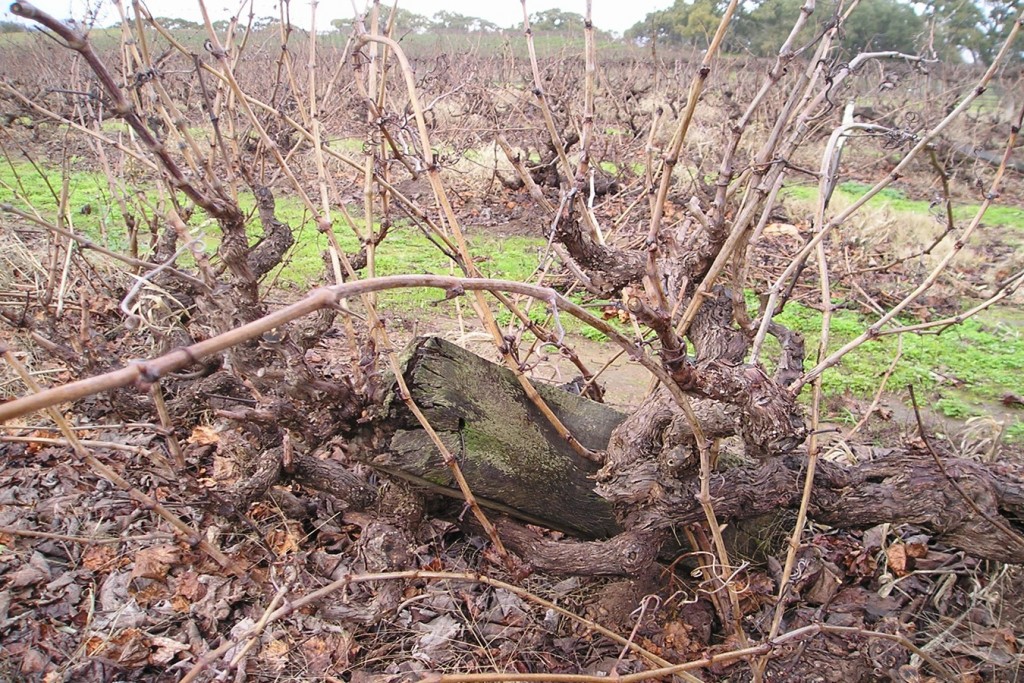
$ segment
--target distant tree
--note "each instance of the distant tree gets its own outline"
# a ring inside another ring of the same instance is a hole
[[[172,31],[181,30],[199,30],[203,27],[199,23],[176,17],[158,17],[154,20],[165,28]]]
[[[1020,6],[1019,0],[982,0],[985,10],[986,17],[983,23],[983,32],[986,38],[982,55],[983,61],[990,62],[995,56],[999,48],[1010,32],[1013,22],[1018,19],[1024,10]],[[1014,52],[1014,59],[1019,62],[1024,60],[1024,46],[1018,38]]]
[[[395,32],[398,37],[408,33],[415,33],[419,34],[432,30],[441,30],[460,31],[469,33],[480,32],[495,32],[501,29],[495,24],[480,18],[442,10],[429,17],[412,12],[401,8],[397,8],[394,23]],[[351,29],[351,19],[335,19],[330,22],[333,28],[339,31],[347,31]],[[387,25],[390,18],[390,8],[382,7],[380,22],[382,31]]]
[[[269,16],[264,16],[253,19],[252,28],[257,31],[267,29],[277,25],[279,21],[277,17]]]
[[[637,23],[626,32],[626,39],[645,41],[653,40],[679,45],[707,45],[716,28],[727,4],[724,0],[675,0],[674,4],[669,8],[648,14],[643,21]]]
[[[844,26],[844,36],[843,44],[849,51],[856,52],[867,50],[877,51],[886,50],[896,50],[909,53],[917,52],[923,41],[925,30],[924,20],[918,15],[910,5],[898,0],[862,0]]]
[[[759,4],[751,11],[737,20],[737,31],[743,35],[746,46],[754,55],[767,56],[777,51],[791,31],[804,0],[768,0]],[[794,47],[799,47],[799,42],[812,39],[822,19],[819,12],[817,16],[812,15],[812,19],[797,38],[797,43]]]
[[[473,21],[473,17],[457,12],[451,12],[443,9],[435,13],[430,19],[430,28],[448,31],[469,31],[469,28]]]
[[[431,27],[431,20],[427,17],[402,8],[397,8],[395,15],[394,29],[398,36],[408,33],[421,33]],[[347,31],[351,29],[352,23],[351,19],[335,19],[330,22],[332,27],[339,31]],[[380,21],[382,29],[387,26],[390,20],[391,8],[382,6]]]
[[[850,51],[873,50],[896,50],[913,53],[922,44],[926,29],[924,19],[908,4],[899,0],[862,0],[844,26],[843,46]],[[702,46],[707,44],[717,27],[726,4],[723,0],[676,0],[671,8],[650,14],[627,32],[627,38],[638,40],[655,39],[673,44]],[[763,0],[740,10],[734,20],[735,25],[724,47],[731,51],[747,51],[764,56],[775,52],[789,33],[803,4],[802,0]],[[799,39],[810,40],[832,17],[832,8],[821,2]]]
[[[397,8],[395,12],[394,24],[395,30],[401,33],[413,32],[414,33],[421,33],[430,28],[431,22],[429,18],[402,8]],[[386,25],[390,20],[390,7],[383,12],[382,21],[382,25]]]
[[[468,16],[453,12],[443,11],[439,11],[433,15],[430,28],[441,30],[448,30],[468,32],[496,32],[500,28],[494,23],[475,17]]]
[[[431,28],[439,29],[468,31],[473,18],[463,15],[459,13],[442,10],[434,14],[431,19]]]
[[[584,16],[577,13],[564,11],[559,9],[550,9],[544,11],[532,13],[530,17],[530,23],[533,29],[540,31],[575,32],[583,31],[585,20]]]
[[[926,31],[925,22],[908,3],[899,0],[862,0],[844,25],[842,45],[847,51],[856,52],[867,50],[896,50],[907,53],[916,53],[923,44]],[[802,0],[764,0],[747,13],[738,18],[737,30],[741,39],[752,53],[765,57],[776,52],[791,30],[803,4]],[[833,19],[835,8],[828,3],[821,3],[797,39],[797,46],[803,41],[809,41]],[[958,51],[954,49],[953,54],[958,58]],[[956,2],[965,0],[950,0]]]
[[[470,26],[470,31],[475,32],[494,33],[500,31],[501,29],[497,24],[480,18],[473,18],[474,20]]]
[[[985,32],[986,16],[980,7],[970,0],[928,0],[917,5],[919,12],[925,19],[928,25],[928,43],[938,57],[946,61],[955,61],[961,59],[965,53],[969,54],[974,62],[979,62],[984,60],[991,47],[989,38]]]
[[[585,25],[585,17],[579,13],[565,11],[558,9],[550,9],[544,11],[532,13],[530,17],[531,28],[536,31],[556,32],[566,34],[581,35]],[[608,37],[609,33],[594,27],[597,36]],[[519,29],[519,26],[514,26],[513,29]]]

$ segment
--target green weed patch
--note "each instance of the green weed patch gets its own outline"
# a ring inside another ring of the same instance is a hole
[[[1024,313],[1015,318],[1012,311],[999,310],[948,329],[941,334],[904,334],[902,357],[887,386],[893,392],[912,384],[923,395],[930,396],[935,410],[956,419],[983,414],[1024,376]],[[278,197],[277,217],[293,227],[296,241],[280,265],[265,277],[265,285],[302,292],[325,282],[324,254],[329,247],[326,236],[318,232],[306,209],[293,196]],[[82,171],[68,174],[67,213],[76,229],[116,250],[127,248],[126,226],[103,175]],[[895,336],[886,336],[861,346],[823,375],[825,394],[871,397],[898,350]],[[452,262],[412,224],[398,223],[375,251],[376,275],[411,273],[452,274]],[[475,263],[486,277],[519,280],[529,279],[547,246],[541,238],[471,234],[470,244]],[[57,221],[57,208],[63,182],[60,169],[37,169],[26,162],[0,163],[0,199],[28,210],[30,205],[48,220]],[[396,311],[423,311],[442,316],[454,315],[454,304],[434,290],[416,289],[381,294],[381,304]],[[807,368],[813,367],[822,314],[810,308],[790,303],[777,320],[806,335],[808,351]],[[830,352],[859,335],[873,321],[854,312],[839,310],[832,317]],[[214,260],[217,241],[216,226],[197,210],[190,223]],[[351,255],[362,246],[353,232],[335,212],[335,229],[341,248]],[[559,316],[564,331],[596,341],[606,340],[603,334],[566,315]],[[905,199],[895,190],[887,190],[874,202],[889,202],[903,211],[927,210],[927,203]],[[242,194],[239,202],[250,217],[248,230],[253,243],[263,234],[251,194]],[[1024,230],[1024,216],[1020,210],[1001,206],[1005,212],[991,215]],[[532,320],[553,326],[548,308],[536,302],[528,311]],[[1023,423],[1019,419],[1007,428],[1007,438],[1024,439]],[[777,348],[769,338],[764,358],[769,362]],[[138,240],[144,255],[149,238],[148,227]],[[498,310],[498,319],[503,325],[511,321],[511,313]],[[142,211],[146,220],[153,220],[153,209],[143,205]],[[793,195],[815,191],[811,188],[790,188]],[[166,229],[161,217],[152,221],[158,230]],[[362,218],[354,215],[359,231],[366,230]],[[843,187],[840,191],[852,193],[860,188]],[[156,196],[149,196],[148,205],[156,204]],[[187,253],[180,262],[189,266]],[[629,336],[632,330],[619,326]]]
[[[276,217],[294,228],[295,242],[280,265],[267,275],[265,283],[302,290],[321,285],[325,280],[324,254],[328,249],[328,238],[317,231],[311,216],[298,199],[288,196],[278,196]],[[112,249],[127,249],[128,237],[124,219],[112,197],[106,179],[99,173],[73,172],[68,175],[68,212],[74,229]],[[375,271],[377,275],[451,273],[452,261],[413,225],[399,221],[375,251]],[[544,239],[518,236],[474,235],[470,241],[471,253],[477,266],[486,277],[515,280],[524,280],[533,272],[546,246]],[[60,169],[44,169],[23,163],[0,165],[0,199],[26,210],[36,209],[47,221],[58,222],[58,205],[63,181]],[[410,290],[382,295],[382,301],[400,309],[425,309],[440,298],[435,290]],[[208,254],[213,258],[218,242],[217,227],[198,209],[190,222],[197,237],[203,240]],[[252,194],[247,192],[239,195],[239,204],[249,217],[247,228],[251,244],[259,240],[263,232]],[[346,225],[339,212],[334,213],[334,228],[341,248],[348,254],[356,254],[361,246],[353,230]],[[145,255],[149,229],[140,238],[140,250]],[[365,223],[359,215],[353,215],[359,230],[365,230]],[[186,253],[179,261],[184,265],[192,265]],[[155,223],[160,232],[166,227],[159,218]],[[147,219],[152,217],[152,210],[143,209]]]
[[[887,390],[900,393],[911,384],[921,396],[931,396],[934,409],[950,418],[962,419],[988,413],[1010,388],[1018,386],[1024,373],[1024,332],[1002,321],[997,311],[982,318],[972,318],[939,334],[902,334],[902,356],[887,384]],[[895,336],[889,335],[866,343],[843,358],[837,366],[823,375],[823,388],[827,396],[847,395],[868,399],[877,389],[882,377],[896,356],[899,344]],[[807,346],[806,369],[814,367],[822,319],[821,313],[807,307],[791,304],[776,319],[781,323],[805,335]],[[832,318],[829,353],[836,350],[863,332],[874,321],[852,311],[836,311]],[[770,356],[778,347],[770,343],[766,348]]]
[[[928,201],[909,199],[903,191],[895,188],[886,188],[866,203],[867,208],[886,209],[897,212],[926,216],[930,214],[942,217],[937,208],[931,205]],[[1012,206],[994,205],[987,209],[982,221],[984,225],[1006,227],[1024,231],[1024,209]],[[784,188],[780,194],[784,198],[806,201],[817,200],[818,192],[817,186],[792,186]],[[852,182],[847,182],[839,185],[835,193],[849,202],[854,201],[870,189],[869,185]],[[980,207],[979,203],[966,203],[954,202],[953,215],[955,221],[969,221],[975,216]]]

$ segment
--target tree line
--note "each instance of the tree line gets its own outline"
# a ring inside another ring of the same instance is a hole
[[[1017,0],[860,0],[852,14],[843,21],[844,48],[850,52],[891,50],[928,56],[950,62],[990,63],[1017,17]],[[669,8],[649,13],[625,32],[623,39],[637,44],[705,48],[730,0],[675,0]],[[738,9],[723,48],[729,53],[771,57],[785,40],[806,0],[745,0]],[[485,19],[442,10],[429,17],[397,7],[392,25],[397,35],[441,31],[465,33],[492,33],[521,30],[521,25],[503,27]],[[585,17],[577,13],[554,8],[529,15],[533,31],[578,34],[584,29]],[[813,40],[836,21],[837,17],[851,3],[830,0],[818,4],[794,44],[794,49]],[[169,30],[202,29],[198,23],[180,18],[159,18]],[[0,23],[0,33],[26,30],[22,24],[4,21]],[[255,19],[253,29],[266,28],[278,21],[272,16]],[[348,31],[352,20],[335,18],[330,24],[337,30]],[[391,24],[390,9],[383,8],[382,26]],[[612,40],[612,33],[595,28],[600,39]],[[1010,60],[1024,61],[1024,50],[1017,50]],[[227,20],[214,22],[214,29],[227,29]]]
[[[1017,0],[860,0],[852,14],[844,20],[844,48],[851,52],[892,50],[937,58],[947,62],[968,61],[979,63],[990,63],[1017,16]],[[730,0],[675,0],[671,7],[650,13],[626,31],[623,39],[640,44],[659,43],[674,46],[706,47]],[[771,56],[785,40],[806,0],[748,0],[740,5],[724,47],[729,53]],[[493,33],[505,30],[522,30],[520,25],[504,28],[484,19],[442,10],[429,17],[399,8],[395,13],[394,26],[399,33],[428,33],[434,31],[451,31],[471,33]],[[555,9],[530,14],[531,27],[534,31],[577,34],[583,30],[585,19],[578,13]],[[828,0],[817,5],[793,47],[809,43],[829,27],[850,4]],[[332,24],[339,29],[348,30],[349,20],[335,20]],[[602,38],[611,39],[611,34],[594,27]],[[1024,57],[1024,52],[1018,50],[1015,56],[1019,62]]]
[[[395,30],[400,33],[428,33],[432,31],[448,31],[472,33],[495,33],[508,30],[517,31],[522,29],[521,23],[508,27],[502,27],[495,23],[481,18],[444,10],[427,17],[399,7],[395,11],[394,24]],[[530,14],[531,28],[536,31],[571,33],[579,34],[584,29],[585,19],[582,14],[556,9],[550,9]],[[330,23],[339,30],[349,30],[351,20],[337,19]],[[382,25],[386,25],[390,20],[390,9],[382,8]],[[598,33],[606,37],[611,35],[598,29]]]
[[[1016,0],[928,0],[924,2],[901,0],[861,0],[843,24],[844,47],[851,52],[892,50],[935,57],[947,61],[969,60],[978,63],[989,63],[1007,35],[1016,16]],[[682,46],[706,47],[728,4],[728,0],[676,0],[670,8],[650,13],[626,32],[626,39],[644,43],[654,42]],[[805,2],[801,0],[755,0],[740,4],[724,48],[729,52],[768,56],[774,54],[784,42]],[[810,42],[831,25],[850,3],[820,2],[794,44],[794,48]]]
[[[892,50],[929,56],[948,61],[990,62],[1015,21],[1017,0],[861,0],[843,24],[844,44],[850,52]],[[706,47],[728,4],[728,0],[675,0],[671,7],[650,13],[626,31],[624,40],[642,44],[659,43],[674,46]],[[729,53],[771,56],[785,40],[806,0],[748,0],[740,5],[724,47]],[[427,33],[434,31],[454,31],[472,33],[492,33],[504,30],[522,30],[520,25],[503,28],[487,20],[448,11],[440,11],[429,17],[400,8],[396,10],[394,25],[398,32]],[[529,15],[533,31],[578,34],[584,27],[584,16],[555,8]],[[833,23],[849,2],[841,5],[831,0],[820,2],[795,43],[795,47],[810,42]],[[348,30],[348,20],[335,20],[335,28]],[[602,38],[611,38],[611,33],[597,29]],[[1024,52],[1017,51],[1016,60],[1024,59]]]

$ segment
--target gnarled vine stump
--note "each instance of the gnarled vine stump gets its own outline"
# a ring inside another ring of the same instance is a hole
[[[657,555],[646,545],[658,544],[672,526],[704,521],[696,497],[700,485],[696,468],[687,465],[692,435],[667,392],[656,392],[628,418],[613,409],[552,386],[538,385],[538,391],[558,417],[589,450],[607,450],[609,460],[603,469],[581,457],[550,427],[519,385],[512,372],[438,338],[417,339],[407,352],[404,375],[412,396],[458,461],[474,493],[485,506],[522,521],[562,530],[581,540],[552,544],[507,523],[502,526],[514,546],[526,548],[538,567],[577,573],[627,573]],[[928,529],[936,539],[988,559],[1024,564],[1024,467],[947,457],[941,469],[926,451],[903,449],[865,449],[857,465],[820,462],[810,509],[817,521],[839,527],[865,527],[884,522],[909,523]],[[720,521],[744,519],[799,505],[805,456],[799,451],[716,472],[710,487]],[[388,437],[385,447],[371,458],[371,465],[435,492],[458,497],[458,490],[434,445],[398,396],[393,393],[387,404]],[[725,435],[736,429],[734,406],[697,401],[694,408],[708,435]]]

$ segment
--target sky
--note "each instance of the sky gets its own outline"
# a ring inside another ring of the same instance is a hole
[[[522,20],[522,5],[520,0],[399,0],[399,6],[415,13],[430,16],[441,10],[482,18],[503,27],[520,24]],[[645,17],[647,13],[670,6],[674,0],[592,0],[592,13],[595,27],[620,33]],[[196,21],[200,16],[197,3],[191,0],[149,0],[146,4],[153,16],[175,16]],[[86,0],[29,0],[39,8],[60,18],[85,16]],[[331,19],[352,17],[352,0],[320,0],[317,10],[317,27],[327,27]],[[585,0],[527,0],[527,10],[531,13],[553,8],[585,14]],[[240,3],[227,0],[207,0],[207,7],[215,19],[226,18],[239,11]],[[293,23],[309,27],[310,0],[292,0],[291,14]],[[277,16],[279,11],[276,0],[254,0],[257,16]],[[116,21],[117,13],[111,0],[100,0],[102,6],[100,24]],[[3,20],[13,19],[7,9],[8,3],[3,1]],[[366,0],[355,0],[356,6],[362,11]],[[130,0],[123,1],[130,7]]]

